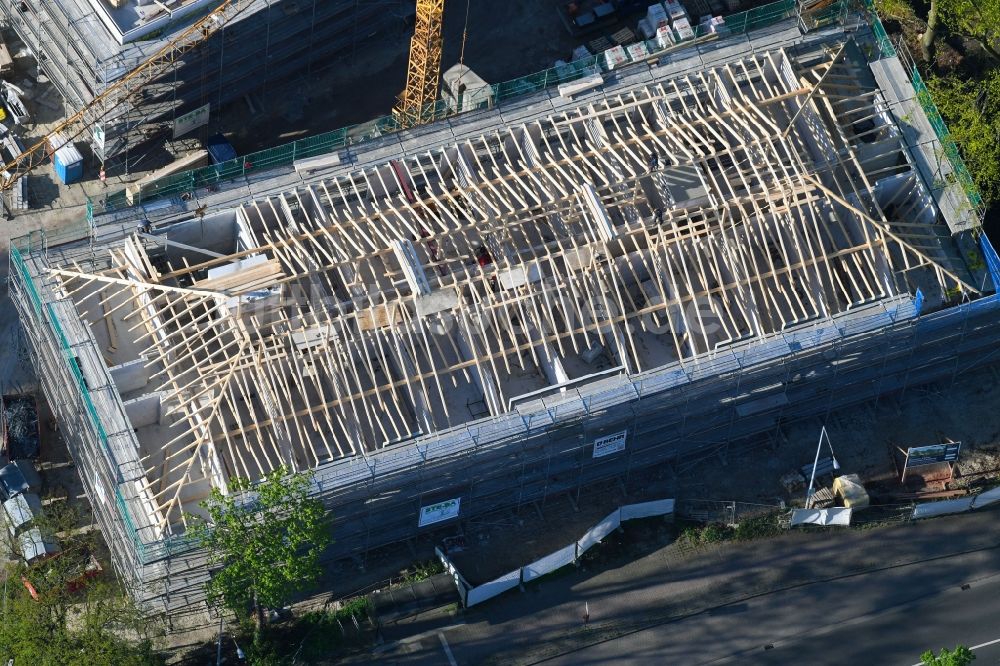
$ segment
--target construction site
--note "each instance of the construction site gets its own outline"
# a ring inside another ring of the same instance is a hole
[[[214,487],[225,493],[232,478],[260,479],[277,468],[313,472],[313,493],[331,510],[335,538],[326,559],[362,567],[371,551],[433,533],[444,536],[467,520],[567,495],[578,502],[582,487],[616,480],[626,489],[633,475],[660,465],[693,461],[843,407],[949,378],[982,362],[996,345],[1000,260],[980,228],[982,209],[961,165],[950,160],[916,92],[913,73],[865,15],[841,2],[821,21],[784,1],[767,24],[713,31],[711,39],[608,67],[576,69],[571,77],[434,121],[423,104],[398,109],[402,129],[302,163],[217,181],[184,197],[94,213],[85,239],[56,243],[39,233],[11,241],[10,285],[33,365],[76,466],[119,577],[148,608],[175,616],[204,612],[205,556],[186,538],[187,522]],[[204,49],[176,72],[213,71],[144,102],[104,129],[106,156],[122,153],[143,127],[222,95],[241,95],[239,66],[221,83],[221,50]],[[247,14],[224,33],[226,64],[247,56],[226,39],[273,16],[273,77],[304,48],[319,59],[303,29],[334,50],[338,10],[384,12],[375,3],[326,3],[327,18],[283,9],[288,2]],[[118,62],[116,77],[156,42],[135,40],[198,2],[129,24],[116,9],[46,4],[45,30],[56,30],[56,13],[74,11],[116,22],[121,39],[87,62]],[[49,75],[84,103],[100,88],[52,70]],[[49,35],[33,43],[48,50],[79,42]]]
[[[194,112],[216,115],[222,106],[256,91],[265,91],[291,76],[342,55],[350,55],[370,37],[403,25],[403,4],[398,0],[347,0],[309,3],[244,0],[225,4],[225,22],[215,13],[211,25],[199,25],[202,18],[219,3],[208,0],[185,0],[165,3],[136,0],[67,0],[54,3],[11,0],[0,3],[6,23],[15,30],[70,109],[82,109],[127,77],[143,78],[142,95],[106,98],[96,111],[100,118],[80,140],[87,142],[101,165],[117,173],[150,169],[149,153],[180,127],[174,123]],[[220,32],[192,51],[174,41],[194,25],[198,39]],[[167,67],[135,72],[169,45],[171,57]]]

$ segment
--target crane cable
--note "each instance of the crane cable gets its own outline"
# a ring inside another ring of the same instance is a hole
[[[470,8],[470,0],[467,0],[465,18],[463,30],[462,42],[460,51],[459,64],[464,66],[464,54],[467,37],[467,32]]]

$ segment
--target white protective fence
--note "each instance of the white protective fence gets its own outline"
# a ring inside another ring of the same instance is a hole
[[[830,508],[828,509],[796,509],[792,511],[790,526],[793,527],[803,525],[832,526],[849,526],[851,520],[852,512],[852,508]]]
[[[472,588],[447,557],[439,548],[434,550],[445,567],[453,576],[464,606],[470,607],[494,597],[523,583],[529,582],[563,567],[575,563],[584,552],[600,542],[609,534],[619,527],[622,522],[635,519],[673,514],[675,503],[672,498],[622,506],[615,510],[591,528],[578,540],[533,562],[488,582]]]
[[[918,519],[963,512],[971,510],[976,496],[947,500],[937,501],[918,504],[914,507],[912,519]]]
[[[972,509],[977,509],[994,503],[1000,501],[1000,487],[997,487],[979,494],[973,499]]]

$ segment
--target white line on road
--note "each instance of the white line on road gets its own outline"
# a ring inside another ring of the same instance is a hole
[[[437,635],[441,643],[446,656],[450,665],[451,666],[458,666],[458,665],[453,655],[449,645],[445,638],[444,634],[439,632]]]
[[[1000,643],[1000,638],[993,640],[976,645],[969,648],[971,650],[976,650],[981,648],[990,646],[995,644]],[[920,662],[912,666],[924,666],[924,662]]]

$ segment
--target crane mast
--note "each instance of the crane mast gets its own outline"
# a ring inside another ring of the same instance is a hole
[[[401,127],[411,127],[432,120],[434,115],[434,104],[438,96],[442,53],[442,33],[444,0],[417,0],[416,9],[415,31],[410,44],[406,86],[394,110],[394,116]]]

